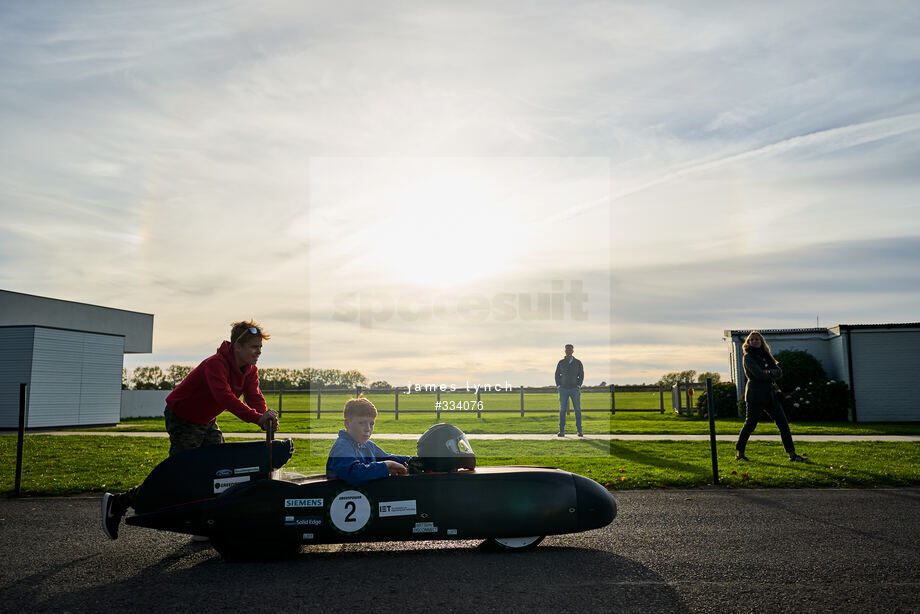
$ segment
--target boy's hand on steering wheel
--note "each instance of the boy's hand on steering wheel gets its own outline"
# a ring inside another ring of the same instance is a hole
[[[408,470],[407,466],[392,460],[384,460],[389,470],[389,474],[392,476],[397,475],[408,475]]]

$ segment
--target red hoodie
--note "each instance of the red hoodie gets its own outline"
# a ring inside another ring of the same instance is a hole
[[[266,403],[259,386],[258,370],[255,365],[248,365],[241,371],[235,360],[229,341],[224,341],[218,349],[216,354],[206,359],[187,376],[166,398],[166,404],[180,419],[197,424],[207,424],[225,410],[229,410],[243,421],[255,423],[267,409]],[[238,399],[244,393],[245,404]]]

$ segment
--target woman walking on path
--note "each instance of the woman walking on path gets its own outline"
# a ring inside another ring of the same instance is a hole
[[[792,462],[810,462],[796,453],[787,418],[779,401],[776,396],[778,387],[775,382],[782,377],[782,371],[779,367],[762,335],[757,331],[751,331],[742,346],[743,354],[743,367],[747,382],[745,388],[746,418],[736,444],[736,461],[749,461],[745,454],[746,444],[763,414],[773,419],[779,430],[784,448]]]

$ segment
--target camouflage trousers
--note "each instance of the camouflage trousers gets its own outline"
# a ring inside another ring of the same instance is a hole
[[[167,406],[164,411],[166,429],[170,438],[170,444],[169,455],[171,456],[186,450],[209,445],[215,445],[224,443],[223,433],[217,425],[216,419],[204,425],[195,424],[184,420],[179,417]]]

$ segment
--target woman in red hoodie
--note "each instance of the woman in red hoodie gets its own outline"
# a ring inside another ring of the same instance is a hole
[[[224,443],[223,435],[216,423],[216,417],[227,409],[244,421],[258,424],[265,431],[269,423],[274,431],[278,426],[277,412],[268,408],[259,386],[258,370],[256,364],[261,353],[262,341],[270,338],[255,321],[250,321],[232,323],[230,341],[224,341],[213,356],[206,359],[187,376],[166,398],[165,420],[170,439],[170,456],[182,451],[203,446]],[[102,506],[103,528],[108,537],[116,540],[121,519],[133,503],[137,492],[136,488],[120,494],[104,493]]]
[[[171,443],[169,455],[193,448],[223,443],[223,435],[216,423],[216,417],[226,409],[245,422],[257,423],[264,431],[270,420],[273,430],[278,429],[277,412],[268,409],[260,388],[256,364],[261,353],[262,341],[271,338],[254,321],[234,322],[231,331],[231,341],[224,341],[213,356],[206,359],[187,376],[166,398],[165,420]],[[246,402],[240,400],[241,394]]]

